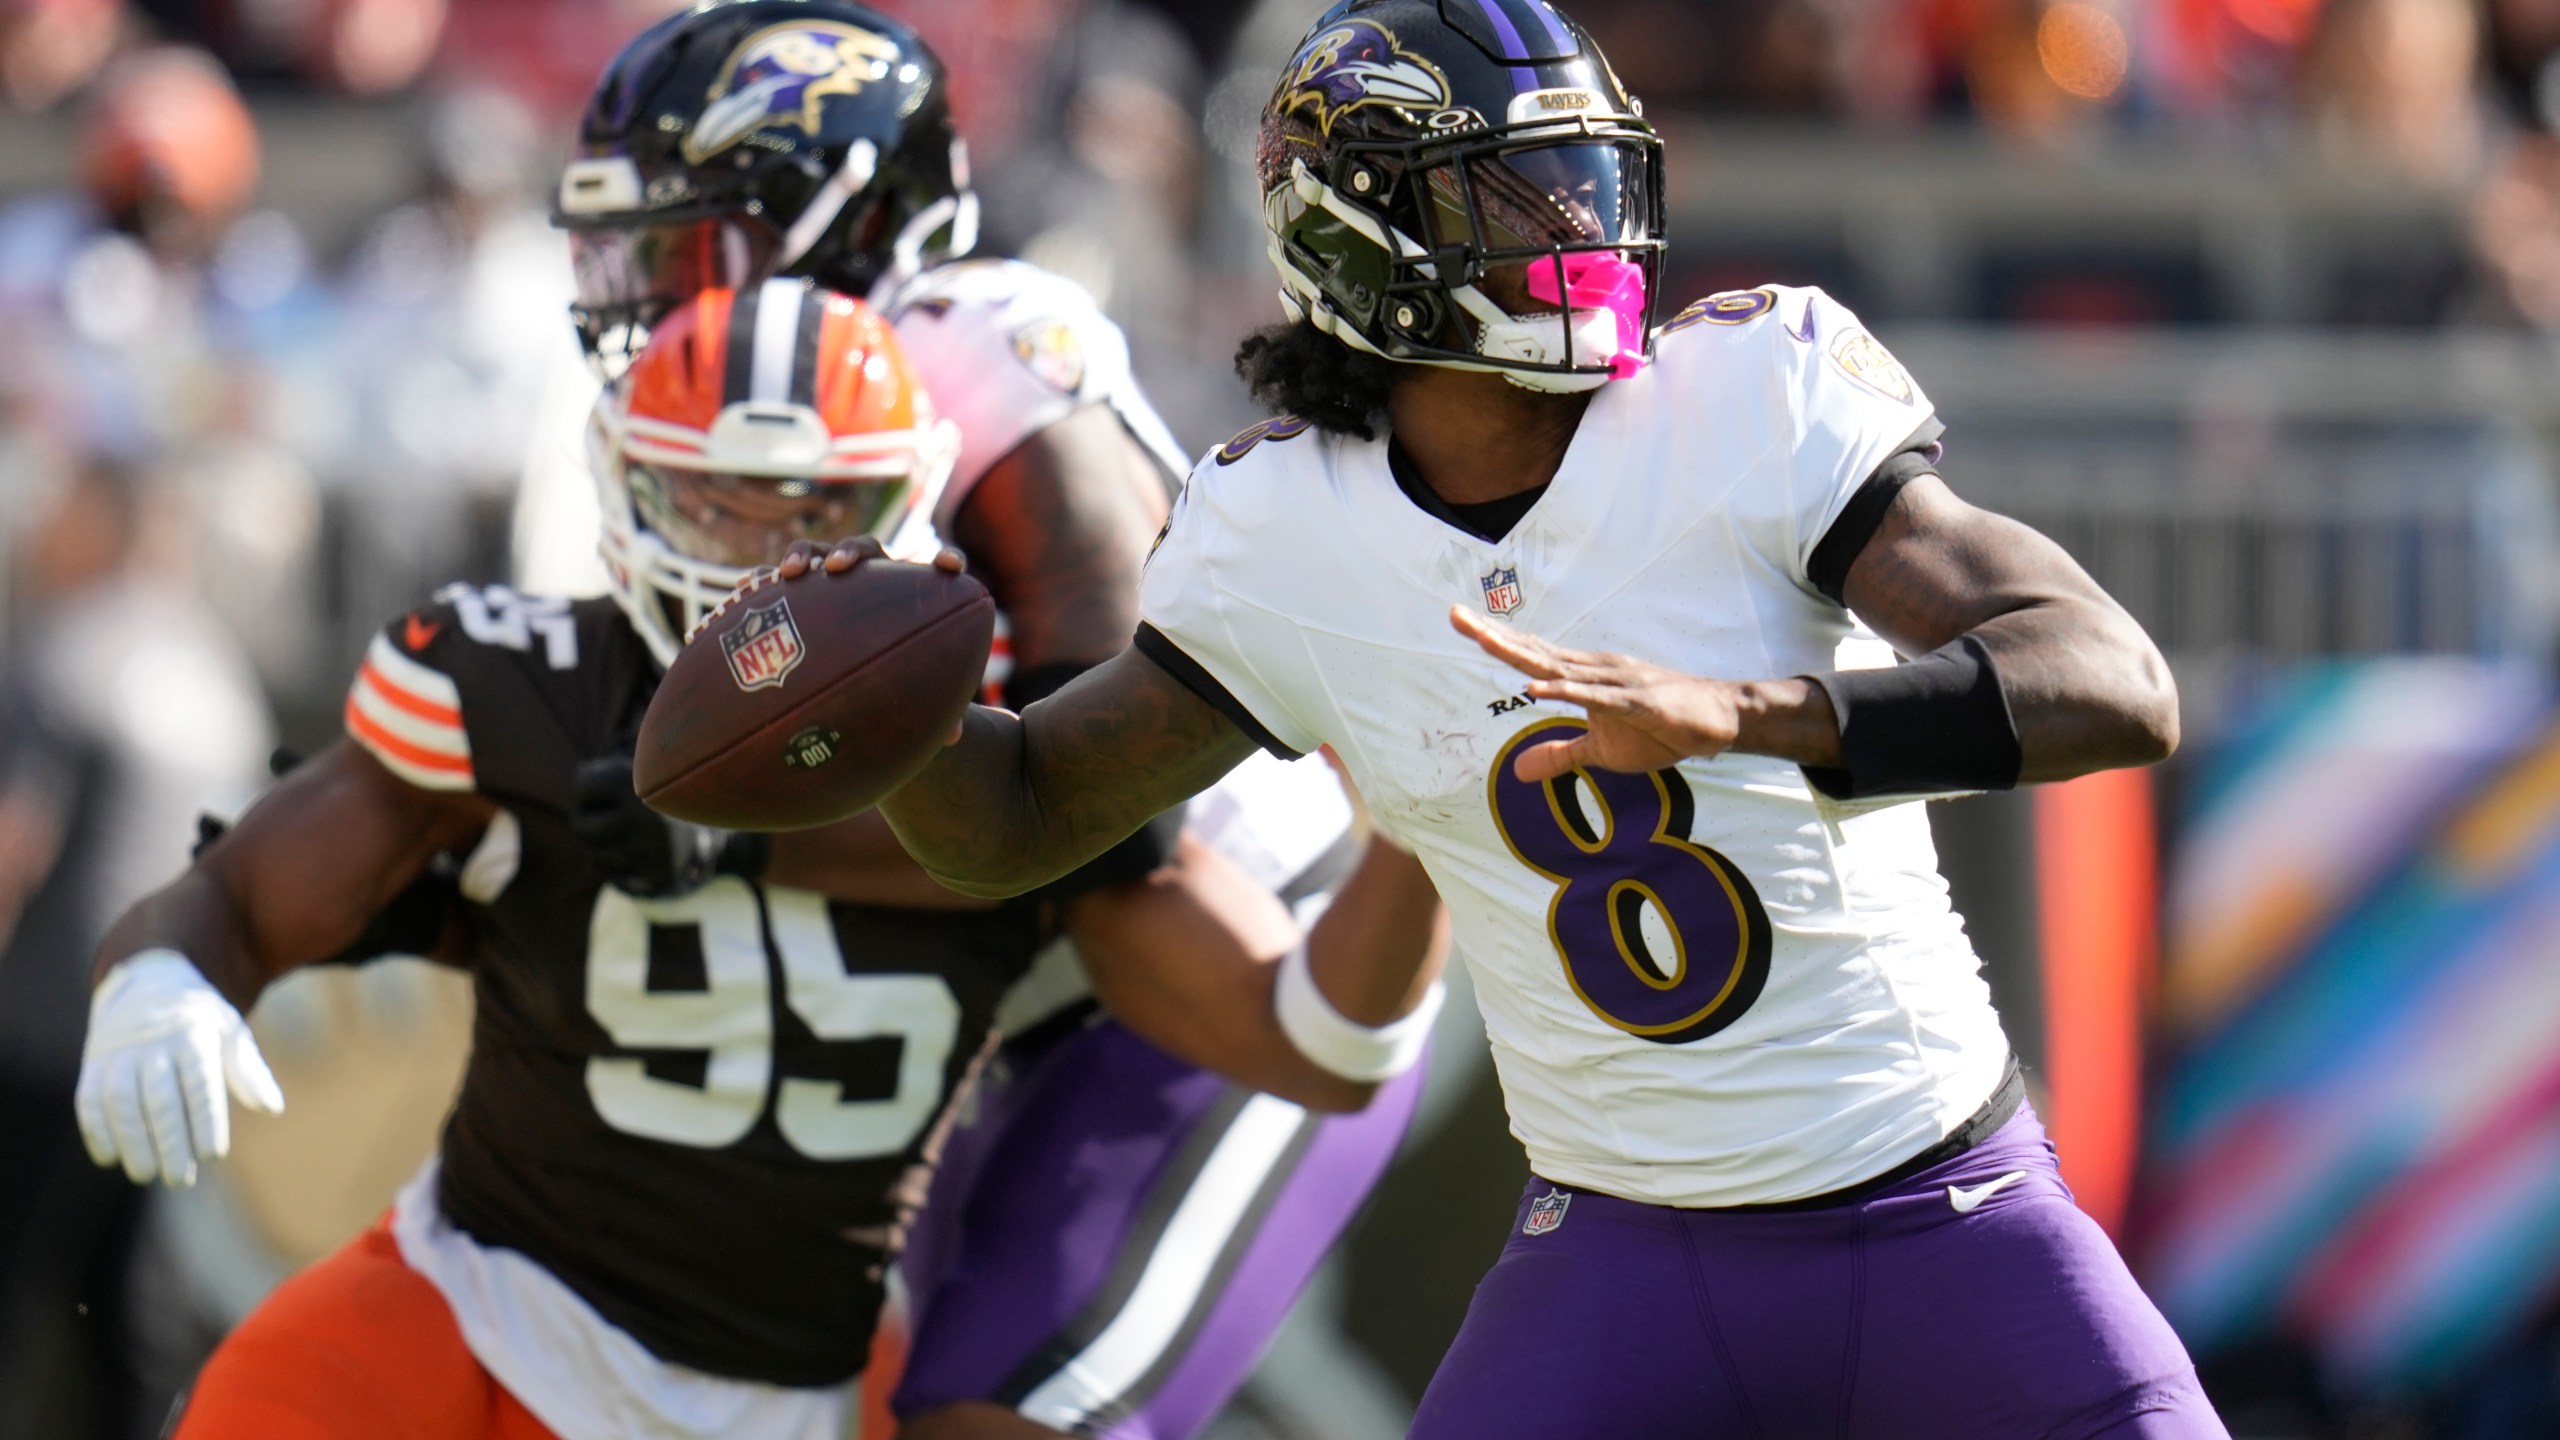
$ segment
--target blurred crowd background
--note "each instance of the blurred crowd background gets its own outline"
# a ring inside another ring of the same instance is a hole
[[[2055,534],[2154,630],[2181,674],[2189,750],[2164,771],[1937,807],[1941,849],[2082,1201],[2110,1227],[2198,1354],[2238,1436],[2476,1440],[2560,1436],[2560,573],[2560,0],[1569,0],[1667,137],[1673,227],[1668,301],[1770,281],[1824,285],[1863,313],[1940,403],[1954,488]],[[280,1276],[364,1224],[425,1152],[458,1070],[470,1002],[459,978],[408,961],[293,979],[254,1018],[294,1107],[281,1122],[244,1118],[236,1160],[188,1195],[144,1194],[87,1164],[69,1121],[91,950],[109,915],[183,864],[201,813],[234,813],[277,765],[331,740],[347,675],[371,628],[453,578],[558,590],[585,584],[580,373],[548,191],[587,83],[660,0],[0,0],[0,1437],[149,1437],[208,1346]],[[1141,375],[1185,444],[1200,449],[1255,417],[1227,365],[1240,335],[1277,317],[1248,171],[1254,118],[1318,0],[893,0],[948,59],[986,203],[985,244],[1073,276],[1130,332]],[[1501,1236],[1521,1174],[1467,1005],[1453,1005],[1424,1117],[1398,1170],[1219,1431],[1220,1440],[1395,1436]]]

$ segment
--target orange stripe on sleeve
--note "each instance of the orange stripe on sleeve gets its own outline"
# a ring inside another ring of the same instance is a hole
[[[355,736],[369,747],[418,768],[469,779],[473,772],[469,758],[429,750],[398,737],[364,714],[351,694],[346,704],[344,714],[346,725]]]
[[[360,680],[371,686],[379,698],[394,708],[432,723],[459,727],[462,719],[459,708],[435,703],[400,687],[369,660],[360,669]]]

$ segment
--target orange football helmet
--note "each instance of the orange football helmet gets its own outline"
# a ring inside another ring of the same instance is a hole
[[[684,636],[756,567],[777,563],[792,543],[874,536],[898,552],[929,552],[935,543],[928,518],[958,456],[958,428],[935,415],[889,325],[861,301],[793,278],[743,288],[705,290],[660,321],[626,374],[599,399],[592,434],[604,521],[602,551],[617,599],[662,663],[671,660]]]

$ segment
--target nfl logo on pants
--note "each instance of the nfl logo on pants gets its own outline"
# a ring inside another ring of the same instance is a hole
[[[1532,1200],[1522,1231],[1523,1235],[1536,1236],[1556,1230],[1563,1222],[1572,1196],[1552,1188],[1547,1194]]]
[[[1515,568],[1497,568],[1480,578],[1487,609],[1496,616],[1506,616],[1518,609],[1524,600]]]

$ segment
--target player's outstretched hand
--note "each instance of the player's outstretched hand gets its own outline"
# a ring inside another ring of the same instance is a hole
[[[120,1165],[136,1184],[158,1179],[174,1188],[193,1184],[200,1158],[222,1158],[231,1145],[230,1100],[264,1113],[281,1113],[285,1100],[239,1012],[182,955],[157,949],[136,955],[111,970],[95,994],[75,1100],[78,1124],[91,1157],[101,1166]]]
[[[1687,758],[1719,754],[1734,743],[1740,722],[1737,687],[1618,655],[1569,649],[1452,605],[1451,624],[1490,654],[1531,678],[1526,693],[1537,699],[1562,701],[1584,707],[1591,723],[1582,736],[1532,746],[1520,753],[1514,771],[1523,781],[1542,782],[1584,767],[1641,773],[1661,769]]]
[[[791,581],[817,571],[832,575],[842,574],[867,560],[887,558],[885,548],[877,538],[863,536],[840,541],[830,548],[811,541],[795,541],[775,571],[781,580]],[[965,560],[958,551],[944,546],[930,562],[945,573],[958,575],[965,569]]]

